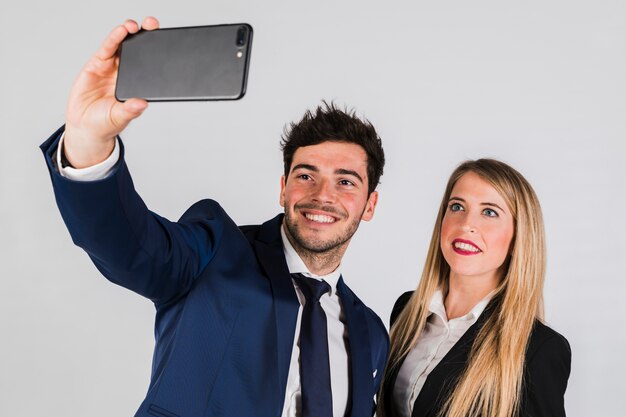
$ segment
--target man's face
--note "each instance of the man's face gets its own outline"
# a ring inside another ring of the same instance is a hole
[[[321,253],[347,246],[351,237],[356,231],[361,220],[369,221],[373,217],[377,199],[377,191],[368,196],[367,155],[361,146],[351,143],[328,141],[320,144],[298,148],[294,154],[288,177],[282,177],[281,184],[280,204],[285,210],[285,228],[295,245],[312,252]]]

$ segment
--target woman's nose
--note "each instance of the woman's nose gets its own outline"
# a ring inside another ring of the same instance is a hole
[[[462,228],[463,232],[468,233],[474,233],[476,232],[476,228],[470,223],[469,222],[465,222],[462,226]]]

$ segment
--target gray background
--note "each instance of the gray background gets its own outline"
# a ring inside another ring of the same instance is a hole
[[[153,104],[124,134],[128,162],[138,188],[150,208],[174,220],[195,200],[212,196],[241,224],[260,222],[278,213],[279,180],[282,166],[278,143],[284,125],[324,99],[351,106],[378,126],[388,158],[375,220],[361,227],[343,263],[344,276],[353,288],[385,321],[398,294],[417,285],[443,186],[452,169],[463,159],[487,156],[502,159],[520,170],[534,186],[543,205],[548,241],[549,265],[545,291],[548,323],[569,338],[573,351],[573,367],[565,402],[569,417],[623,416],[626,408],[624,306],[625,275],[624,266],[626,151],[626,3],[622,0],[381,2],[351,1],[132,1],[113,0],[106,2],[66,1],[26,1],[3,6],[0,15],[1,47],[0,88],[0,192],[0,416],[129,416],[135,411],[147,389],[153,340],[153,308],[149,302],[104,280],[79,248],[74,247],[56,209],[47,171],[37,146],[63,122],[66,100],[75,75],[112,27],[128,17],[139,19],[149,14],[159,17],[163,27],[248,22],[254,26],[255,35],[247,97],[238,102]]]

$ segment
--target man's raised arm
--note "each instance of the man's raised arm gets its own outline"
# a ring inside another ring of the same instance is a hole
[[[121,133],[130,122],[141,115],[148,105],[145,100],[134,98],[121,103],[115,99],[115,88],[119,62],[119,48],[123,40],[130,34],[137,33],[141,27],[133,20],[128,20],[121,25],[114,28],[104,41],[99,49],[89,60],[82,69],[74,83],[70,95],[67,108],[65,133],[62,151],[70,165],[76,168],[84,168],[98,164],[109,157],[114,148],[116,136]],[[149,17],[142,22],[142,29],[147,30],[157,29],[159,25],[157,18]]]

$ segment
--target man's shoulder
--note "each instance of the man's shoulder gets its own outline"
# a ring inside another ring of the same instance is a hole
[[[257,238],[261,225],[238,226],[221,205],[217,201],[210,199],[204,199],[195,203],[187,209],[177,222],[182,225],[193,225],[192,227],[200,227],[205,229],[220,238],[221,243],[230,242],[240,242],[238,244],[246,240],[251,243]]]
[[[224,217],[228,217],[228,215],[217,201],[210,199],[204,199],[195,203],[187,209],[180,219],[181,222],[186,221],[190,221],[198,219],[209,219]]]
[[[242,233],[248,237],[253,238],[257,237],[261,229],[262,224],[257,224],[255,225],[240,225],[238,226]]]
[[[178,222],[192,222],[200,220],[204,221],[211,220],[219,220],[224,221],[230,225],[231,227],[239,230],[247,236],[257,236],[262,226],[263,225],[248,225],[238,226],[221,205],[216,201],[212,199],[204,199],[199,201],[198,201],[188,208],[180,218]]]
[[[282,223],[283,214],[279,214],[273,218],[268,220],[261,224],[251,225],[240,225],[238,228],[250,242],[261,241],[272,244],[282,244],[282,239],[280,233],[280,227]]]

